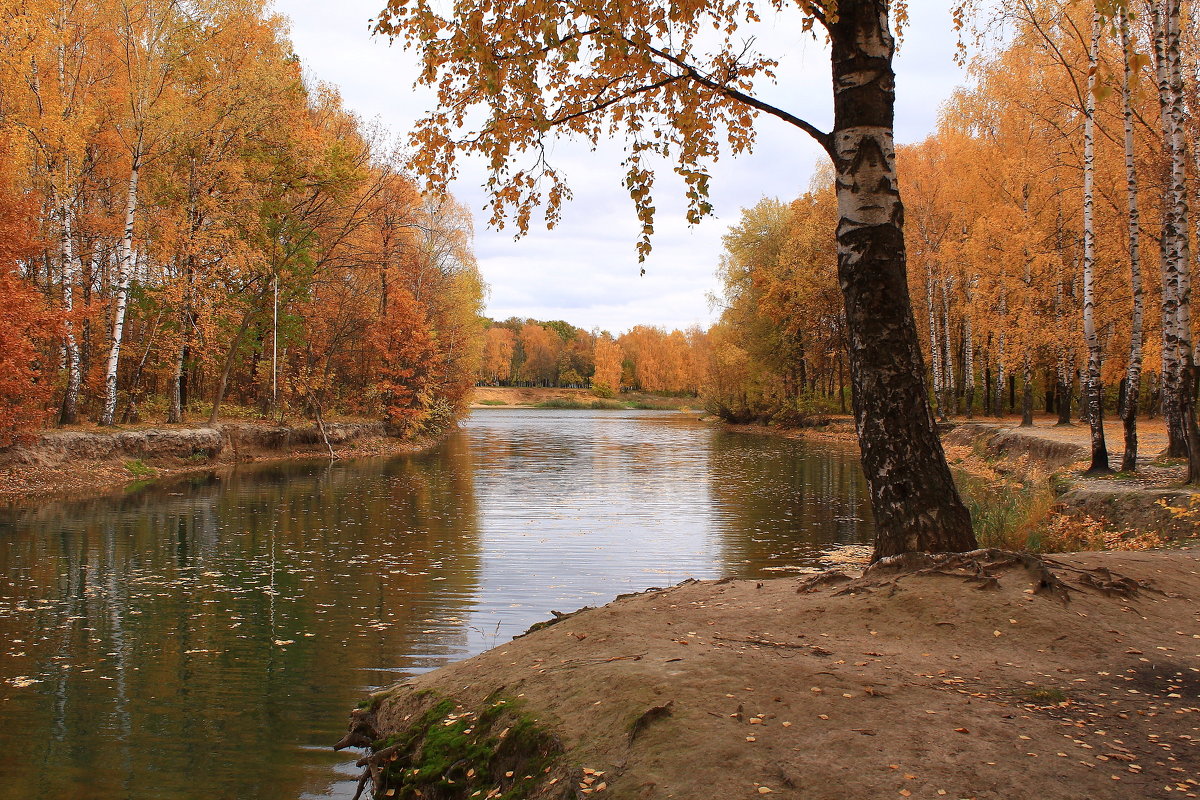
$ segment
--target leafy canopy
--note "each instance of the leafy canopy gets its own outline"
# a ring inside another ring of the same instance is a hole
[[[758,52],[746,30],[766,14],[798,9],[802,29],[813,32],[815,23],[831,24],[837,14],[833,0],[684,0],[637,2],[626,0],[464,0],[389,0],[373,27],[421,53],[424,68],[418,82],[436,88],[439,106],[416,127],[414,165],[438,191],[457,175],[456,158],[461,154],[480,157],[488,164],[491,223],[500,228],[511,214],[520,233],[527,232],[533,210],[543,204],[547,224],[553,226],[571,192],[563,175],[548,162],[547,145],[552,131],[596,144],[612,137],[626,140],[623,183],[633,200],[642,229],[637,248],[642,259],[649,251],[654,219],[652,158],[666,158],[685,182],[689,222],[694,224],[713,211],[709,200],[709,165],[719,157],[723,142],[735,156],[753,146],[755,116],[764,111],[807,131],[828,149],[828,136],[807,122],[752,96],[755,79],[774,79],[778,61]],[[527,156],[524,167],[513,166],[518,155]]]

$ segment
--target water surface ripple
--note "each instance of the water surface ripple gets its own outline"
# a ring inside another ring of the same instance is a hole
[[[683,413],[479,410],[437,450],[416,456],[331,462],[318,460],[258,465],[86,500],[58,500],[0,510],[0,800],[127,800],[347,798],[353,793],[352,763],[327,748],[343,731],[346,712],[366,691],[486,649],[558,611],[607,602],[618,594],[695,578],[774,575],[815,563],[835,545],[869,541],[871,526],[863,480],[853,451],[757,435],[725,432]]]

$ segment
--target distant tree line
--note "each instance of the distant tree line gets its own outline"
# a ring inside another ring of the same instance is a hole
[[[601,330],[588,331],[563,321],[541,321],[514,317],[503,321],[487,320],[478,382],[487,385],[591,388],[602,396],[611,396],[623,390],[697,395],[701,390],[706,370],[707,336],[696,327],[687,332],[640,325],[618,336]]]

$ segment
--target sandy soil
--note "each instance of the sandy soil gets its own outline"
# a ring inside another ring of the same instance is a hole
[[[876,800],[880,798],[1052,798],[1062,800],[1197,797],[1200,782],[1200,550],[1065,555],[1054,571],[1072,586],[1068,603],[1039,590],[1039,575],[1021,566],[995,567],[991,589],[971,579],[972,572],[881,574],[813,587],[803,578],[692,583],[622,599],[575,615],[479,656],[410,680],[396,689],[369,718],[381,734],[400,730],[438,695],[458,701],[455,713],[472,720],[486,697],[510,697],[559,739],[565,752],[552,770],[549,766],[533,797],[746,798],[770,794],[812,800]],[[1148,585],[1131,598],[1089,587],[1088,580],[1104,584],[1109,569]]]

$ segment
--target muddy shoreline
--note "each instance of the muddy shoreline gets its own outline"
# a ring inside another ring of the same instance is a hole
[[[381,422],[340,422],[326,424],[329,446],[316,427],[294,427],[247,423],[229,423],[213,426],[144,428],[106,432],[50,431],[42,434],[32,443],[0,451],[0,503],[15,504],[95,494],[177,476],[230,469],[240,464],[318,457],[324,457],[349,458],[400,455],[424,451],[438,445],[447,434],[410,439],[390,436]]]

